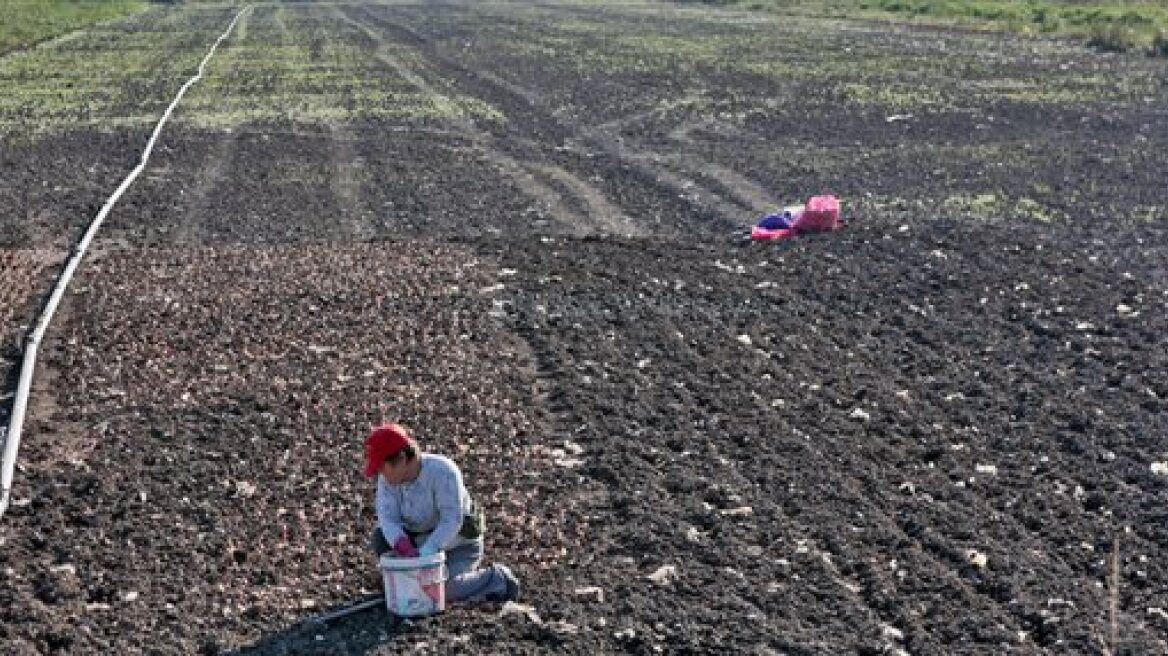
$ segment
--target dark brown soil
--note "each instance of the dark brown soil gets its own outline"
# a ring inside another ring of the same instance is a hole
[[[87,260],[45,347],[11,507],[0,524],[0,651],[13,654],[664,653],[839,654],[1168,654],[1168,481],[1152,464],[1168,460],[1168,242],[1163,217],[1168,97],[1146,81],[1156,64],[998,36],[832,23],[770,23],[748,14],[607,5],[288,6],[289,39],[341,40],[369,50],[369,62],[435,93],[479,98],[507,120],[363,118],[323,125],[278,118],[216,131],[184,118],[168,131],[151,167],[112,216],[94,257]],[[321,626],[310,619],[376,592],[376,566],[365,548],[373,488],[359,473],[363,433],[384,415],[413,426],[425,448],[454,457],[489,516],[488,555],[520,574],[528,615],[489,605],[399,624],[379,608]],[[753,244],[743,237],[761,211],[828,189],[841,194],[851,223],[844,231],[776,244]],[[775,28],[774,54],[836,76],[781,82],[688,52],[703,40],[742,33],[745,57]],[[997,61],[997,75],[1064,99],[1076,71],[1140,93],[1042,104],[1020,96],[962,94],[956,72],[990,79],[983,60]],[[622,52],[622,36],[684,37],[672,66],[592,67],[587,57]],[[915,108],[844,101],[846,83],[912,82],[953,104]],[[67,236],[73,223],[47,221],[37,234],[0,220],[21,249]],[[35,177],[51,172],[55,142],[38,142],[14,157]],[[276,7],[257,7],[244,39],[251,47],[275,39]],[[809,24],[830,44],[855,50],[855,74],[834,65],[841,50],[800,48]],[[70,136],[89,159],[112,136]],[[882,56],[901,66],[876,75],[862,63]],[[697,90],[702,102],[667,102]],[[555,42],[556,52],[518,47]]]

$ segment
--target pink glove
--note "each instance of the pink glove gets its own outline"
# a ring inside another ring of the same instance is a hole
[[[410,539],[407,535],[403,535],[393,545],[394,550],[398,556],[412,558],[418,556],[418,551]]]

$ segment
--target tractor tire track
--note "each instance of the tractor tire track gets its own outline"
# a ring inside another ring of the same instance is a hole
[[[200,168],[200,172],[186,208],[177,211],[170,239],[177,243],[203,243],[211,237],[211,227],[207,225],[204,217],[214,215],[213,201],[221,196],[222,188],[232,172],[232,166],[239,148],[239,131],[231,130],[221,134],[210,156]]]
[[[724,227],[743,227],[743,212],[756,213],[773,210],[780,205],[761,183],[723,165],[688,154],[682,148],[677,152],[661,152],[638,145],[630,145],[621,133],[623,127],[657,114],[659,110],[640,112],[615,120],[593,125],[562,119],[542,108],[544,103],[537,93],[512,82],[491,71],[482,69],[468,70],[444,56],[420,34],[403,25],[395,23],[390,27],[405,39],[425,50],[430,59],[438,63],[444,72],[469,88],[474,84],[474,78],[484,80],[497,89],[478,94],[487,98],[509,95],[522,101],[506,105],[522,119],[512,122],[527,126],[538,126],[536,132],[558,140],[573,143],[586,152],[602,152],[636,171],[644,181],[662,189],[665,194],[682,199],[700,214],[722,223]],[[578,8],[558,7],[571,13],[580,13]]]
[[[571,234],[588,234],[592,232],[605,232],[631,236],[639,233],[635,225],[628,221],[623,212],[608,200],[602,192],[564,168],[548,163],[529,163],[511,155],[500,148],[494,136],[478,127],[472,118],[457,116],[450,119],[457,131],[467,138],[490,162],[525,194],[538,203],[563,230]],[[350,15],[351,7],[334,7],[337,16],[364,34],[375,48],[375,57],[414,87],[431,98],[445,98],[452,94],[445,93],[395,55],[390,41],[367,23]],[[418,47],[421,39],[408,31],[404,40],[411,47]]]
[[[367,200],[363,195],[359,172],[364,166],[364,161],[357,154],[353,146],[356,136],[349,127],[336,123],[329,123],[328,153],[331,166],[330,187],[337,204],[337,221],[349,238],[358,241],[365,241],[384,231],[384,226],[375,220],[375,214],[368,205]]]
[[[571,186],[599,187],[588,180],[599,178],[607,186],[595,192],[612,200],[623,209],[619,214],[635,217],[651,233],[667,225],[674,231],[678,221],[692,221],[694,229],[719,231],[738,230],[744,227],[741,207],[699,183],[691,176],[676,173],[658,162],[659,158],[626,145],[623,140],[594,131],[578,123],[561,119],[546,110],[537,95],[486,70],[470,70],[444,56],[424,37],[398,19],[392,19],[363,8],[364,16],[395,42],[416,48],[435,69],[437,76],[451,81],[454,90],[501,108],[507,117],[507,125],[487,127],[496,138],[496,150],[513,152],[508,156],[524,160],[549,162],[580,181]],[[643,207],[647,203],[654,205],[653,211],[647,213]],[[611,214],[605,223],[613,224]]]

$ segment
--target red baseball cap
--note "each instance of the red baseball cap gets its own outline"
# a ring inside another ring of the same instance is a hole
[[[373,477],[377,474],[385,460],[398,453],[410,443],[410,433],[402,426],[392,423],[373,428],[366,440],[365,445],[366,460],[364,473],[366,477]]]

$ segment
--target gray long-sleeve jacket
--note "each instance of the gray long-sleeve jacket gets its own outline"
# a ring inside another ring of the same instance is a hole
[[[423,453],[419,476],[413,481],[399,485],[392,485],[379,475],[375,500],[377,519],[387,542],[392,546],[405,532],[429,534],[423,543],[416,545],[420,548],[428,544],[439,550],[446,550],[471,541],[458,535],[465,516],[471,512],[471,498],[464,484],[460,470],[454,462],[445,456]]]

